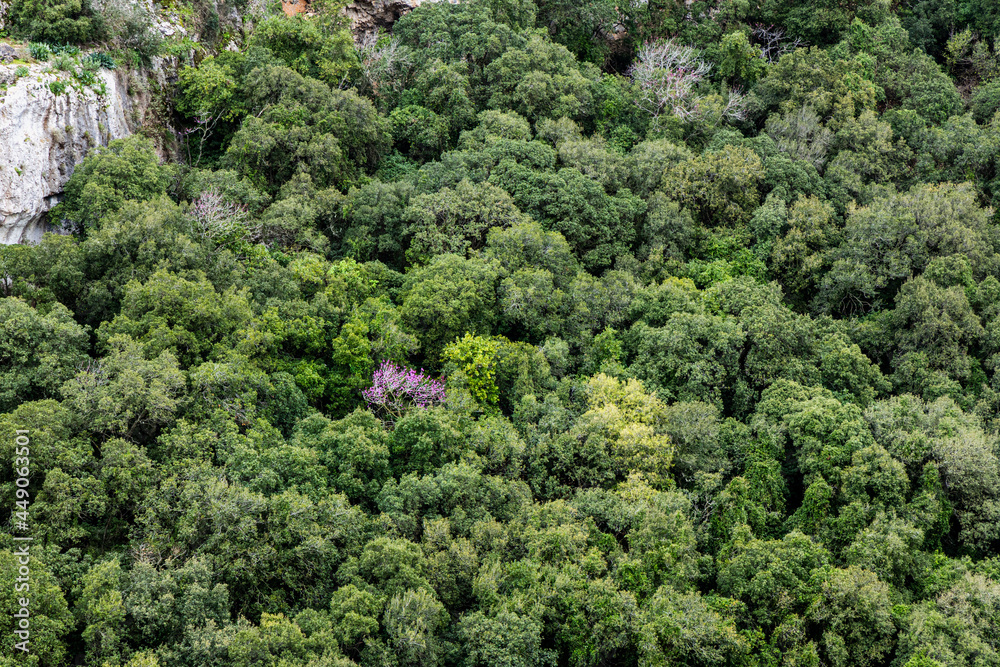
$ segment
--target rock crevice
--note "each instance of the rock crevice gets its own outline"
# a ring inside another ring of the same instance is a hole
[[[362,39],[366,36],[380,30],[386,30],[398,19],[421,4],[421,0],[356,0],[344,8],[344,12],[351,21],[351,29],[357,39]]]

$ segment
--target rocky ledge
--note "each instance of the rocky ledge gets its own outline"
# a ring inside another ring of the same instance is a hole
[[[351,22],[351,29],[357,39],[361,39],[378,31],[387,29],[398,19],[421,4],[421,0],[356,0],[344,8],[345,13]],[[428,3],[435,0],[422,0]]]

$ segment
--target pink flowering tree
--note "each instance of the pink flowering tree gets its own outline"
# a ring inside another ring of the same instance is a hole
[[[372,386],[361,393],[372,410],[379,414],[391,426],[404,416],[406,412],[415,407],[425,408],[442,403],[445,399],[445,385],[443,381],[434,379],[420,371],[399,366],[389,361],[383,361],[374,373]]]

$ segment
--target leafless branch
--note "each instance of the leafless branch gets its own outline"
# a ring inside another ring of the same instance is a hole
[[[758,24],[751,30],[751,36],[762,49],[761,57],[771,63],[776,62],[783,55],[803,46],[807,46],[806,42],[799,38],[790,39],[786,37],[785,29],[777,26]]]
[[[671,40],[645,43],[639,50],[636,63],[629,69],[629,74],[640,87],[641,95],[638,101],[639,106],[655,117],[666,111],[686,119],[696,112],[697,104],[692,98],[693,88],[711,72],[711,65],[700,58],[695,48],[676,44]]]
[[[387,86],[392,87],[399,81],[398,72],[408,64],[408,60],[405,50],[400,47],[398,39],[394,37],[390,40],[379,43],[379,30],[363,35],[357,47],[362,82],[375,96],[381,96],[381,90]]]

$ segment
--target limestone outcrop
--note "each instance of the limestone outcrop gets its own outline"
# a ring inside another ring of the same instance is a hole
[[[351,29],[357,39],[362,39],[378,30],[384,31],[403,15],[414,9],[421,4],[421,0],[356,0],[345,7],[344,11],[351,22]]]
[[[0,65],[0,83],[6,84],[6,91],[0,89],[0,243],[7,244],[39,240],[44,232],[43,215],[56,203],[75,166],[80,163],[90,148],[131,134],[141,120],[142,95],[137,100],[129,96],[128,73],[120,71],[99,70],[97,76],[103,85],[84,86],[66,72],[51,72],[48,62],[27,66]]]

